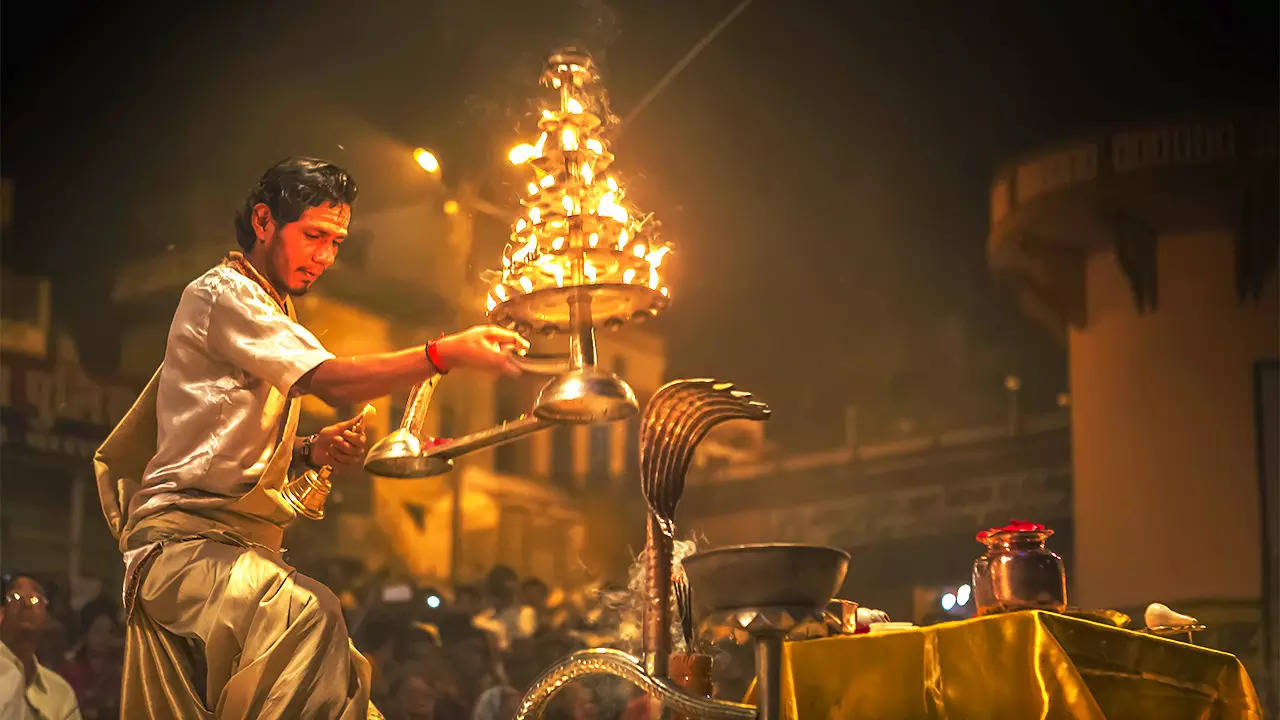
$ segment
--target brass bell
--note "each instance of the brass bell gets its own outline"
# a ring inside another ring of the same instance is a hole
[[[282,497],[297,514],[312,520],[322,519],[325,515],[325,502],[333,487],[330,478],[333,468],[327,465],[317,470],[309,469],[285,485],[281,492]]]

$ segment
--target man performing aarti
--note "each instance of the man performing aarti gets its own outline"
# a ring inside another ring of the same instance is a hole
[[[351,645],[337,598],[328,588],[290,567],[281,557],[281,535],[296,514],[280,493],[289,476],[305,468],[358,462],[364,454],[364,430],[355,420],[340,422],[304,439],[295,437],[301,395],[312,394],[333,405],[356,403],[391,393],[459,366],[516,374],[512,354],[527,351],[528,343],[515,333],[493,326],[479,326],[418,346],[391,353],[337,358],[296,320],[291,297],[304,294],[335,260],[347,235],[357,185],[345,171],[319,159],[289,158],[266,171],[234,222],[241,251],[233,253],[185,287],[171,325],[163,363],[134,405],[94,456],[104,514],[124,554],[127,639],[121,714],[131,718],[380,718],[369,702],[370,666]]]

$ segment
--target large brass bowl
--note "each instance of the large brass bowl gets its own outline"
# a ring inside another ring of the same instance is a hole
[[[692,592],[694,605],[699,614],[736,609],[782,606],[823,607],[839,589],[847,572],[850,555],[842,549],[825,546],[776,543],[729,546],[698,552],[682,559]]]

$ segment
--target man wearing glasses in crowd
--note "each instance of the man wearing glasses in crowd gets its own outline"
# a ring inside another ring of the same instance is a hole
[[[0,578],[0,592],[3,596],[3,609],[0,618],[0,718],[28,720],[77,720],[81,718],[73,689],[64,679],[38,662],[35,652],[40,636],[48,621],[48,601],[43,589],[37,581],[26,575],[7,575]]]

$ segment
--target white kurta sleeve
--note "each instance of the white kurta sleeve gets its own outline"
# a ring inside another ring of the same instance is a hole
[[[211,352],[252,375],[266,381],[287,395],[299,378],[325,361],[334,358],[311,332],[290,318],[262,290],[246,279],[222,287],[212,300],[208,329],[207,342]]]

